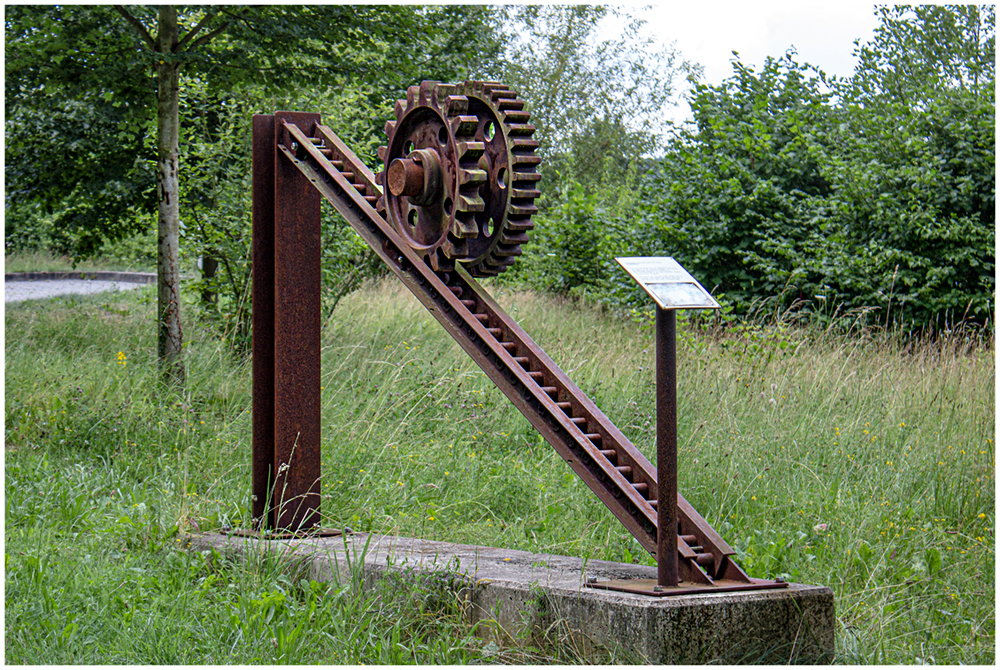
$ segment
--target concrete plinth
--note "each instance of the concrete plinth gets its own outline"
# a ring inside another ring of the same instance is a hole
[[[313,580],[326,581],[346,572],[349,564],[364,565],[365,578],[445,573],[450,583],[462,583],[470,620],[500,627],[515,640],[544,631],[557,623],[584,643],[625,649],[654,664],[751,663],[821,663],[833,660],[835,619],[833,592],[827,587],[791,584],[784,589],[654,597],[584,587],[585,579],[656,579],[656,568],[503,549],[361,533],[344,537],[262,541],[254,538],[209,534],[189,536],[190,547],[195,550],[213,549],[225,554],[248,555],[274,551],[297,563]]]

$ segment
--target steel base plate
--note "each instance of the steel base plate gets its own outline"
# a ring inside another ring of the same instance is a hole
[[[265,540],[276,540],[299,539],[322,537],[336,537],[351,533],[352,532],[339,529],[315,529],[291,532],[283,531],[278,532],[266,530],[262,531],[249,529],[232,529],[227,531],[223,531],[223,534],[231,536],[248,537]]]
[[[736,591],[772,589],[784,588],[788,587],[788,582],[757,579],[751,578],[750,583],[730,580],[716,580],[714,585],[709,585],[691,582],[682,582],[677,586],[658,586],[656,579],[611,580],[605,581],[586,582],[585,586],[592,588],[611,590],[658,597]]]

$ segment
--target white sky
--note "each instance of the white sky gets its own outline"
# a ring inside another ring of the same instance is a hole
[[[656,3],[645,9],[640,5],[622,5],[631,15],[648,21],[644,31],[665,45],[675,41],[677,48],[686,59],[704,66],[704,82],[713,85],[732,75],[732,51],[737,51],[742,62],[759,70],[767,56],[780,57],[792,46],[797,50],[796,62],[808,62],[830,75],[849,76],[854,70],[853,41],[860,38],[862,44],[869,40],[877,23],[874,14],[874,3],[854,0],[839,0],[835,2],[795,2],[784,0],[713,1],[709,0],[681,2],[670,0]],[[690,111],[686,103],[682,103],[673,113],[676,121],[688,117]],[[617,28],[609,21],[606,30],[615,33]]]

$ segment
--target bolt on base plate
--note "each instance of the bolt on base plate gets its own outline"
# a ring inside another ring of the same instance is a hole
[[[597,581],[587,581],[584,586],[592,588],[611,590],[659,597],[675,595],[684,595],[722,592],[786,588],[789,583],[782,581],[775,581],[751,578],[750,583],[731,580],[715,580],[714,585],[689,582],[682,582],[676,586],[659,586],[656,579],[636,579]]]

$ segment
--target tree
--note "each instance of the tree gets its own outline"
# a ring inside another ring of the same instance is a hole
[[[424,8],[328,6],[195,7],[182,10],[167,6],[157,10],[140,7],[10,7],[6,13],[7,111],[29,111],[34,103],[49,108],[69,108],[68,100],[81,99],[86,107],[81,116],[98,119],[108,103],[117,111],[119,134],[129,140],[127,148],[106,147],[100,139],[87,136],[87,161],[103,164],[118,157],[118,167],[99,172],[126,182],[142,174],[140,170],[123,171],[122,166],[142,161],[121,159],[148,155],[144,131],[152,114],[149,71],[156,71],[156,177],[159,218],[159,351],[166,378],[183,381],[178,248],[180,167],[177,153],[181,126],[178,95],[181,70],[204,79],[211,93],[257,83],[271,90],[305,85],[337,85],[349,80],[371,85],[376,98],[412,82],[420,68],[450,72],[470,66],[472,52],[488,58],[492,35],[489,14],[484,8]],[[27,195],[53,211],[74,206],[79,193],[77,178],[46,178],[41,168],[33,172],[42,178],[39,186],[15,186],[12,192]],[[113,235],[128,229],[119,222],[128,215],[128,202],[120,198],[110,206],[94,208],[76,221],[88,230],[110,224],[105,231]],[[37,118],[33,124],[22,124],[23,138],[15,138],[14,147],[30,148],[30,132],[41,124]],[[48,162],[45,172],[60,173],[59,167]],[[8,162],[20,163],[23,155],[8,156]],[[8,122],[8,136],[20,121],[15,113],[14,127]]]
[[[559,189],[550,175],[563,172],[563,178],[579,180],[592,190],[610,170],[614,181],[620,181],[628,163],[656,150],[667,127],[664,110],[677,101],[680,77],[700,75],[700,67],[685,60],[673,46],[656,49],[651,38],[641,36],[644,22],[605,6],[573,5],[527,5],[508,10],[507,19],[510,46],[500,76],[527,101],[546,170],[549,191]],[[597,34],[600,23],[611,17],[625,19],[624,33],[618,38],[599,40]]]

